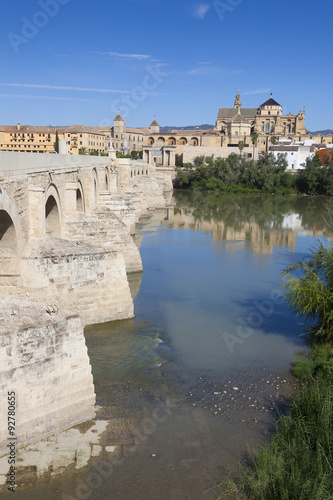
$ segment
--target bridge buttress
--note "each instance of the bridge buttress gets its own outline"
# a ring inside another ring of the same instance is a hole
[[[43,188],[34,186],[29,186],[29,239],[34,239],[38,238],[42,239],[44,237],[44,233],[45,205],[44,199],[45,191]]]

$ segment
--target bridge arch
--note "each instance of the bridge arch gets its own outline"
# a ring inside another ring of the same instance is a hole
[[[110,181],[109,170],[107,166],[105,169],[105,189],[106,191],[110,191]]]
[[[15,232],[15,241],[17,253],[19,256],[21,247],[20,243],[21,239],[20,228],[20,220],[18,215],[17,208],[15,203],[4,189],[0,187],[0,211],[3,212],[2,215],[3,217],[6,212],[12,222]],[[7,237],[3,240],[5,233],[1,236],[0,248],[6,240],[7,241],[8,235],[14,236],[14,232],[13,233],[11,228],[11,230],[8,234],[6,231]]]
[[[81,181],[78,181],[77,183],[76,194],[76,210],[80,212],[85,212],[85,203],[83,187]]]
[[[6,275],[19,274],[19,249],[16,229],[12,218],[6,210],[0,209],[0,275]]]
[[[57,238],[61,238],[61,208],[60,197],[57,189],[55,185],[51,184],[48,188],[45,195],[45,231],[46,235]]]
[[[93,168],[93,176],[94,194],[94,203],[96,206],[98,199],[99,193],[98,176],[96,168]]]

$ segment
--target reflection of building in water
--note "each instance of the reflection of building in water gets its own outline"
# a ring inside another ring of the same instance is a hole
[[[245,248],[250,248],[254,253],[265,254],[269,254],[273,253],[274,247],[286,247],[294,253],[297,236],[303,235],[314,236],[321,236],[326,235],[325,230],[315,228],[308,230],[303,229],[299,215],[294,213],[290,214],[284,218],[280,228],[261,227],[257,222],[248,222],[244,223],[237,228],[224,223],[223,221],[207,221],[195,218],[191,213],[187,213],[183,210],[177,210],[173,217],[169,218],[168,222],[174,227],[185,227],[197,231],[201,231],[207,234],[211,234],[213,241],[222,241],[233,242],[225,247],[231,252]],[[239,242],[236,246],[234,242]]]

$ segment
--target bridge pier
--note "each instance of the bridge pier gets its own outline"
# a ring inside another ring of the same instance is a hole
[[[134,309],[126,272],[142,271],[141,257],[129,230],[146,208],[166,206],[163,191],[167,183],[157,179],[154,168],[141,162],[95,157],[4,152],[0,154],[0,280],[0,298],[0,398],[5,402],[8,389],[17,391],[19,403],[17,417],[20,424],[19,439],[21,445],[94,417],[94,393],[89,361],[84,340],[82,325],[97,323],[133,317]],[[4,444],[7,431],[1,423],[7,422],[0,404],[0,454],[5,452]]]
[[[29,198],[28,202],[29,216],[29,240],[41,239],[44,237],[45,229],[45,210],[44,195],[45,191],[42,187],[30,186],[29,189]]]

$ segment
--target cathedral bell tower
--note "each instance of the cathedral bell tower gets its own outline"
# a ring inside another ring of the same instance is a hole
[[[238,91],[235,99],[234,108],[236,108],[240,109],[242,105],[241,102],[240,94],[239,93],[239,89]]]

